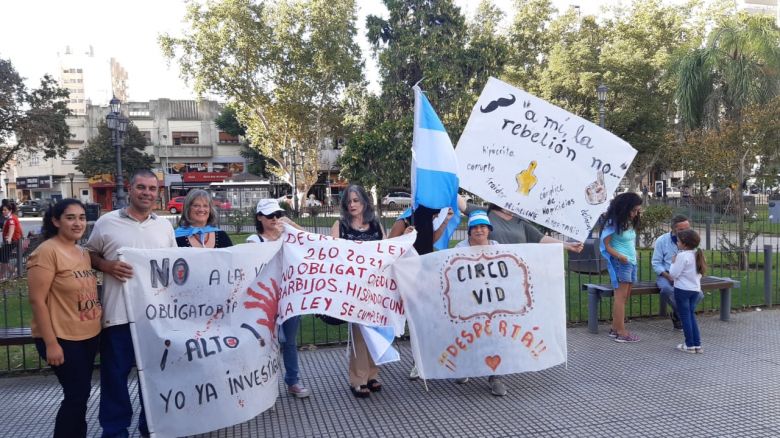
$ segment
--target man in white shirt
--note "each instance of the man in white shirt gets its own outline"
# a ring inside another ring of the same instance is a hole
[[[171,222],[155,215],[152,211],[157,202],[159,191],[159,182],[155,174],[148,170],[139,170],[132,176],[128,193],[129,206],[106,214],[97,220],[86,246],[90,253],[93,268],[103,272],[103,328],[100,341],[100,355],[101,393],[99,419],[103,432],[102,437],[127,437],[133,413],[127,385],[129,373],[135,365],[135,358],[125,302],[122,293],[123,283],[133,275],[133,266],[119,260],[119,248],[126,247],[153,249],[158,248],[177,247]],[[149,436],[142,402],[138,429],[142,436]]]

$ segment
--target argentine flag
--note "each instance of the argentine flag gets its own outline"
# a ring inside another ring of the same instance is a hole
[[[457,204],[457,194],[459,183],[457,173],[458,165],[456,155],[450,139],[442,123],[419,86],[415,85],[413,89],[415,94],[414,123],[412,154],[411,183],[413,206],[414,210],[421,205],[434,209],[451,207],[454,214],[444,234],[435,244],[436,249],[447,249],[450,237],[454,232],[460,220],[460,216]]]

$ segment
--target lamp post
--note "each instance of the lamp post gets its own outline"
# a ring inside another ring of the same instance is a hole
[[[596,88],[596,93],[599,104],[599,126],[603,129],[605,126],[605,109],[604,105],[606,101],[607,97],[608,87],[602,83]]]
[[[110,102],[110,111],[106,118],[106,122],[111,134],[112,144],[116,152],[116,172],[115,176],[116,190],[116,208],[124,208],[127,204],[122,172],[121,151],[123,139],[125,133],[127,129],[128,120],[120,115],[120,109],[121,102],[114,96]]]
[[[70,182],[70,197],[75,199],[73,183],[75,175],[75,174],[71,172],[72,173],[68,173],[67,176]]]

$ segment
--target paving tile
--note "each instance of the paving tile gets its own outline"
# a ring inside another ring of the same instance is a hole
[[[410,382],[407,378],[412,361],[408,342],[399,342],[402,360],[382,367],[383,391],[366,400],[355,399],[348,390],[346,376],[347,364],[344,347],[328,347],[300,352],[302,381],[314,392],[310,398],[301,400],[287,396],[280,381],[280,396],[273,408],[247,422],[198,437],[222,438],[269,436],[276,437],[564,437],[780,437],[780,309],[757,312],[735,312],[729,322],[720,322],[716,313],[699,316],[705,354],[689,356],[674,349],[683,334],[673,330],[668,319],[643,319],[631,321],[630,326],[643,340],[636,344],[617,344],[607,337],[608,326],[602,325],[600,335],[589,334],[584,326],[568,329],[569,362],[543,371],[506,376],[507,397],[491,396],[486,378],[473,379],[463,386],[447,380],[427,381],[427,392],[422,381]],[[0,378],[0,437],[51,437],[54,417],[61,399],[61,390],[53,374],[38,374]],[[96,375],[87,415],[90,437],[100,437],[98,418],[99,390]],[[130,390],[136,411],[130,434],[137,437],[138,403],[137,380],[133,377]]]

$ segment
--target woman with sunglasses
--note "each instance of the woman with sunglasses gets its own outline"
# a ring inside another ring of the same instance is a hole
[[[384,236],[384,231],[375,213],[368,195],[363,187],[359,185],[352,184],[347,187],[342,196],[340,204],[341,209],[340,219],[333,224],[331,231],[331,237],[359,241],[369,241],[382,240]],[[352,340],[352,346],[349,350],[349,379],[350,389],[353,395],[358,398],[368,398],[372,392],[379,392],[383,387],[378,380],[379,370],[369,352],[359,326],[355,324],[349,324],[350,336]]]
[[[300,381],[297,348],[297,334],[300,323],[300,316],[295,316],[288,319],[282,324],[279,336],[285,369],[285,383],[288,388],[288,393],[296,398],[306,398],[312,393]],[[261,243],[275,241],[280,238],[284,230],[284,224],[288,224],[298,229],[303,230],[302,228],[284,216],[284,211],[275,199],[262,199],[257,203],[256,214],[256,233],[247,238],[247,242]]]
[[[224,248],[234,245],[227,233],[216,227],[218,215],[209,192],[201,189],[196,189],[189,192],[184,203],[182,216],[175,231],[177,246],[182,247],[211,248]]]
[[[33,315],[31,330],[39,354],[52,368],[63,390],[64,396],[55,419],[54,437],[83,437],[87,436],[86,410],[91,390],[94,361],[98,349],[101,326],[102,307],[97,294],[97,283],[88,252],[77,244],[87,228],[85,206],[77,199],[64,199],[48,209],[43,219],[43,235],[45,239],[33,252],[27,261],[29,298]]]

